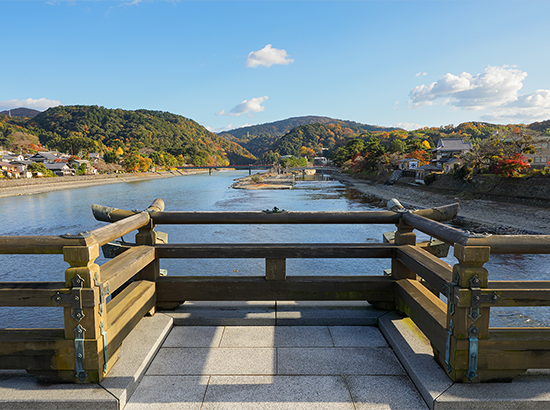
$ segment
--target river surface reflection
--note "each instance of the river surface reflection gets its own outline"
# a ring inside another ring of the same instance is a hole
[[[226,171],[210,175],[204,174],[74,189],[29,196],[0,198],[0,235],[57,235],[95,229],[105,224],[93,218],[90,207],[93,203],[125,209],[144,209],[156,198],[163,198],[167,211],[259,211],[275,207],[292,211],[353,211],[378,209],[363,195],[336,181],[300,181],[293,190],[242,190],[228,189],[234,179],[247,175],[241,171]],[[326,226],[308,225],[160,225],[157,230],[168,233],[170,243],[327,243],[335,242],[364,243],[382,242],[382,233],[396,229],[393,225],[330,225]],[[61,255],[0,255],[0,281],[63,281],[67,266]],[[390,261],[383,259],[360,260],[322,259],[288,259],[287,264],[287,275],[379,275],[390,266]],[[161,260],[161,267],[173,275],[263,275],[265,262],[259,259],[193,260]],[[535,255],[494,255],[487,265],[492,279],[538,280],[550,278],[550,257]],[[62,315],[59,308],[0,308],[0,328],[19,327],[62,327]],[[490,321],[493,326],[550,326],[550,315],[547,308],[527,309],[499,309]],[[456,259],[449,257],[445,260],[454,265]],[[123,239],[133,242],[133,233]],[[427,239],[426,235],[418,234],[419,240]],[[106,261],[102,257],[96,261],[100,265]]]

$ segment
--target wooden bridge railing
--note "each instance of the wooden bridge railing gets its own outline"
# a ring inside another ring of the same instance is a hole
[[[398,309],[411,317],[432,343],[435,357],[454,381],[471,382],[509,379],[529,368],[550,368],[550,328],[489,328],[490,308],[494,306],[550,306],[550,282],[489,281],[487,271],[483,266],[491,253],[550,253],[550,236],[486,236],[469,235],[439,222],[455,217],[459,204],[415,212],[391,211],[348,212],[206,212],[164,212],[164,203],[157,199],[145,212],[129,211],[93,205],[93,212],[96,219],[112,223],[99,229],[77,235],[38,237],[0,237],[0,253],[62,253],[70,266],[65,273],[65,282],[0,282],[0,306],[64,306],[65,329],[0,330],[0,368],[24,368],[42,378],[60,381],[99,382],[116,360],[117,351],[126,336],[144,315],[158,309],[170,309],[190,300],[366,300],[379,308]],[[169,244],[155,229],[156,224],[345,224],[391,223],[397,226],[394,243],[366,244]],[[180,276],[160,276],[159,261],[164,258],[265,258],[265,271],[262,276],[244,277]],[[392,276],[309,276],[286,276],[286,258],[391,258]],[[453,245],[458,264],[451,266],[416,244],[416,229]],[[136,244],[100,267],[95,262],[101,246],[136,229]]]

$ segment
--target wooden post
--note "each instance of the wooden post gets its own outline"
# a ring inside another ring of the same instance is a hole
[[[282,281],[286,280],[286,258],[266,258],[266,280],[278,281]]]
[[[414,228],[408,224],[404,223],[401,218],[396,224],[397,230],[395,233],[394,242],[397,245],[416,245],[416,234],[413,232]],[[416,279],[416,274],[411,270],[396,259],[396,258],[392,258],[392,264],[391,271],[392,275],[396,280],[403,279]]]
[[[147,224],[142,227],[138,229],[135,240],[137,245],[149,245],[151,246],[157,244],[159,241],[157,237],[157,232],[154,231],[155,225],[151,219]],[[142,280],[155,281],[160,275],[160,269],[159,258],[154,258],[156,259],[143,269],[136,277],[137,280]]]
[[[74,371],[59,370],[50,372],[51,377],[70,382],[100,382],[104,376],[105,357],[103,353],[103,334],[106,324],[106,310],[104,304],[100,303],[100,289],[96,284],[100,284],[100,267],[94,263],[99,254],[99,246],[97,242],[86,246],[67,246],[63,248],[64,260],[71,265],[65,272],[66,286],[72,289],[72,294],[56,295],[57,301],[64,305],[65,339],[74,340],[73,348],[60,351],[55,358],[58,369],[66,369],[69,363]],[[83,306],[83,292],[93,291],[94,295],[92,306],[87,305]]]
[[[480,308],[480,302],[481,288],[487,288],[488,280],[488,272],[483,266],[490,258],[490,247],[484,246],[465,246],[455,243],[454,248],[454,256],[458,259],[458,263],[453,268],[453,281],[449,288],[448,296],[447,325],[447,337],[446,352],[439,352],[435,355],[446,370],[453,381],[460,382],[479,382],[491,379],[479,366],[479,341],[488,338],[489,330],[490,308],[486,307]],[[461,306],[456,303],[455,292],[459,289],[471,289],[472,299],[468,306]]]

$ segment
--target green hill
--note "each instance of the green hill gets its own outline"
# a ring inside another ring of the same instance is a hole
[[[108,109],[96,106],[61,106],[46,110],[24,124],[30,131],[37,134],[42,144],[52,148],[60,148],[67,145],[68,139],[78,139],[93,145],[98,152],[103,147],[113,148],[124,147],[150,148],[155,151],[163,151],[176,155],[181,155],[192,158],[195,162],[202,158],[201,162],[212,165],[245,164],[254,162],[254,156],[237,144],[214,134],[191,119],[166,112],[143,110],[130,111],[119,109]]]

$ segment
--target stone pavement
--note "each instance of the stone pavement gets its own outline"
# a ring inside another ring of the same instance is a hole
[[[550,373],[546,371],[531,372],[511,382],[477,385],[453,384],[433,359],[429,342],[409,319],[404,319],[395,313],[376,310],[365,302],[200,302],[184,304],[175,311],[160,313],[143,319],[122,346],[118,361],[109,374],[99,385],[44,385],[24,373],[0,371],[0,409],[74,409],[78,408],[123,410],[188,409],[204,410],[221,409],[381,409],[385,410],[448,409],[550,409]]]

